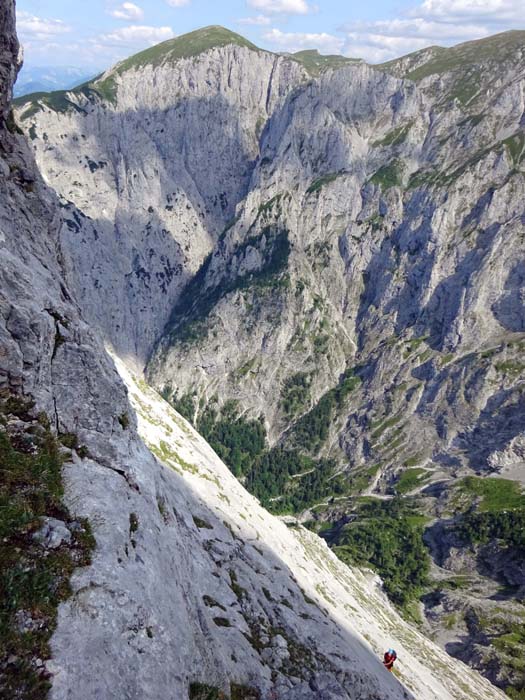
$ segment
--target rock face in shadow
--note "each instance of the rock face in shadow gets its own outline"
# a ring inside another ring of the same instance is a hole
[[[0,23],[4,30],[0,38],[0,85],[2,89],[0,96],[0,110],[3,121],[5,119],[10,108],[12,93],[12,88],[14,84],[18,70],[18,60],[19,46],[16,32],[15,21],[15,9],[13,3],[7,2],[0,9]]]
[[[66,219],[61,238],[69,256],[71,282],[83,298],[83,310],[119,352],[143,366],[161,334],[182,288],[200,266],[246,194],[259,152],[258,139],[271,113],[307,74],[298,63],[254,49],[234,45],[215,48],[206,53],[159,65],[135,67],[120,74],[115,68],[94,84],[94,89],[73,91],[58,101],[40,103],[21,98],[18,112],[30,133],[38,164],[60,196]]]

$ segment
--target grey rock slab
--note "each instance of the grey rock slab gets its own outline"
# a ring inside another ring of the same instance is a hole
[[[69,544],[71,541],[71,532],[64,522],[53,518],[46,517],[42,521],[40,529],[33,534],[33,539],[48,549],[55,549],[64,544]]]

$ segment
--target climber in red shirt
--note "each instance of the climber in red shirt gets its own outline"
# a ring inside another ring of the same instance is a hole
[[[394,664],[397,658],[397,655],[395,649],[389,649],[385,652],[384,657],[383,664],[388,671],[392,672]]]

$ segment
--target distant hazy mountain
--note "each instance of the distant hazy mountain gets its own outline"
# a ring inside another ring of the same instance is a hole
[[[88,80],[93,77],[96,71],[87,71],[84,69],[76,67],[49,66],[39,67],[24,66],[21,71],[14,88],[14,93],[15,97],[21,96],[36,92],[62,90],[70,89]]]

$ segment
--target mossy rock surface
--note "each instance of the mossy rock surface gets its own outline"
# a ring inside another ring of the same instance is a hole
[[[34,416],[32,402],[24,397],[11,396],[0,403],[0,697],[45,700],[50,687],[44,668],[36,666],[36,659],[46,660],[50,658],[49,640],[56,626],[58,605],[71,595],[69,581],[75,568],[89,564],[95,543],[88,521],[76,520],[70,530],[71,538],[51,550],[32,536],[40,529],[44,517],[58,520],[66,526],[74,521],[62,501],[63,491],[62,467],[65,457],[61,444],[51,432],[45,415]],[[13,433],[7,421],[14,417],[27,426],[25,430],[19,427]]]
[[[189,700],[262,700],[262,696],[259,690],[253,687],[237,683],[231,683],[230,688],[230,696],[222,691],[216,686],[198,682],[194,682],[190,684],[188,696]]]
[[[217,687],[198,682],[194,682],[190,684],[188,695],[189,700],[228,700],[227,696]]]

